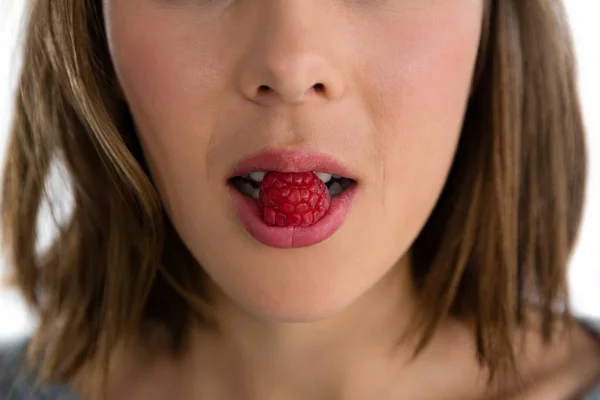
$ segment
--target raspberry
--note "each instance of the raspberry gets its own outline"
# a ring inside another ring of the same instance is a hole
[[[312,172],[289,173],[277,172],[269,172],[261,182],[260,187],[258,203],[263,220],[269,225],[282,227],[289,226],[310,226],[323,217],[329,208],[330,204],[328,189],[324,183]]]

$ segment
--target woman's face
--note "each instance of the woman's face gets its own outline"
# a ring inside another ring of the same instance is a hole
[[[362,295],[402,259],[426,221],[444,185],[457,144],[467,102],[479,42],[484,0],[104,0],[104,14],[113,61],[158,191],[178,233],[205,270],[231,299],[251,312],[274,320],[315,320],[338,312]],[[255,200],[232,186],[230,178],[253,171],[337,173],[353,179],[356,183],[333,200],[324,218],[310,227],[269,227],[261,218]]]

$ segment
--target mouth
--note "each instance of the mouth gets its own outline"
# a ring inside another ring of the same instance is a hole
[[[266,171],[255,171],[243,176],[236,176],[229,179],[228,182],[242,194],[252,198],[257,201],[259,200],[260,185],[268,172]],[[357,182],[353,179],[349,178],[340,175],[332,174],[325,172],[313,172],[325,185],[327,187],[330,199],[333,199],[339,196],[347,190],[351,186]]]
[[[358,186],[358,180],[351,170],[324,154],[309,152],[266,151],[249,158],[239,163],[227,180],[228,193],[240,220],[248,233],[258,241],[271,247],[282,248],[293,248],[310,246],[321,242],[332,236],[342,225],[351,208]]]

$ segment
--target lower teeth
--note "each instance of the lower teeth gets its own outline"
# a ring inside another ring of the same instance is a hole
[[[253,198],[258,201],[259,193],[259,189],[254,187],[248,182],[242,180],[238,180],[234,182],[234,184],[237,189],[244,194]]]
[[[342,186],[339,182],[333,182],[329,188],[329,193],[330,197],[333,197],[338,195],[342,193],[344,190]]]

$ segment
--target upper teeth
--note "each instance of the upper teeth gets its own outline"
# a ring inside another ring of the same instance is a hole
[[[255,171],[257,172],[252,172],[249,174],[249,178],[257,182],[262,182],[266,174],[266,172],[262,171]],[[334,175],[326,173],[320,172],[316,172],[315,174],[321,179],[323,183],[325,183],[329,182],[332,178],[333,177],[340,177],[341,179],[341,176]]]
[[[328,182],[332,179],[332,175],[327,173],[319,172],[314,173],[321,179],[323,183],[327,183]]]
[[[249,174],[250,178],[255,181],[259,182],[263,182],[262,181],[267,173],[262,171],[256,171],[258,172],[253,172]]]

